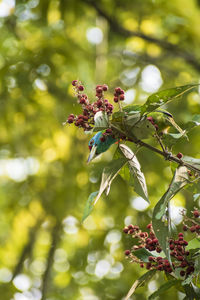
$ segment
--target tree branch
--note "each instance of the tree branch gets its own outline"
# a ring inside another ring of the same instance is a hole
[[[133,137],[117,127],[111,124],[111,128],[126,136],[128,139],[137,145],[144,147],[162,156],[167,160],[174,162],[176,162],[178,165],[187,167],[189,169],[196,172],[200,175],[200,170],[194,166],[186,162],[185,162],[178,158],[174,156],[170,153],[165,151],[162,151],[158,149],[153,146],[142,141]]]
[[[13,271],[12,280],[20,273],[23,267],[24,262],[26,258],[26,257],[31,256],[32,249],[34,245],[38,230],[43,220],[43,218],[40,218],[37,222],[35,226],[34,227],[30,229],[29,233],[29,237],[27,242],[22,250],[21,254],[17,263]]]
[[[120,35],[124,37],[130,37],[135,36],[140,38],[148,42],[154,43],[161,47],[162,48],[170,52],[173,56],[182,58],[188,63],[194,67],[199,73],[200,70],[200,60],[195,57],[194,54],[191,53],[178,47],[178,46],[164,40],[158,39],[154,37],[145,34],[139,31],[132,31],[125,28],[120,25],[117,21],[117,20],[110,16],[100,7],[99,2],[100,1],[90,0],[81,0],[84,2],[89,5],[90,5],[96,10],[99,15],[106,19],[110,26],[113,31]]]
[[[47,260],[47,264],[46,269],[43,275],[42,282],[42,289],[41,287],[42,296],[41,300],[46,300],[46,295],[47,291],[48,283],[49,278],[51,269],[53,263],[53,259],[56,248],[59,238],[59,232],[61,225],[59,221],[58,220],[52,231],[52,242],[49,251]]]

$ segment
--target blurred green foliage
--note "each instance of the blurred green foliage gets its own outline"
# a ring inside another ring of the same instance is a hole
[[[147,96],[161,87],[166,88],[199,81],[200,68],[199,50],[200,36],[199,26],[200,14],[200,1],[176,0],[171,1],[157,0],[134,1],[56,0],[37,0],[23,1],[17,0],[12,8],[12,1],[0,1],[0,106],[1,110],[0,127],[0,243],[0,291],[1,299],[27,300],[35,299],[62,300],[66,299],[75,300],[123,299],[132,284],[144,271],[125,260],[123,252],[133,242],[121,234],[124,224],[139,224],[144,229],[152,217],[152,208],[166,190],[172,176],[171,170],[168,162],[144,149],[137,154],[147,181],[151,206],[142,210],[135,204],[138,199],[130,186],[119,176],[115,179],[109,197],[98,202],[92,215],[82,225],[80,222],[88,195],[98,189],[102,169],[112,157],[115,146],[92,164],[87,166],[87,143],[90,138],[81,131],[71,126],[65,128],[62,124],[70,113],[79,113],[79,108],[73,95],[71,80],[79,78],[87,87],[87,93],[93,98],[95,85],[105,83],[109,85],[108,99],[112,98],[113,87],[120,85],[129,95],[128,99],[136,104],[141,104],[146,100]],[[200,95],[194,92],[185,97],[170,104],[166,107],[174,116],[177,123],[182,127],[193,115],[200,112]],[[190,133],[190,142],[183,140],[175,144],[174,153],[181,152],[190,156],[199,157],[200,140],[198,127]],[[132,299],[145,299],[165,279],[160,275],[143,288],[138,289]],[[187,189],[176,196],[172,202],[175,208],[179,206],[186,207],[189,211],[193,208],[192,195]],[[182,299],[181,294],[172,289],[162,299]]]

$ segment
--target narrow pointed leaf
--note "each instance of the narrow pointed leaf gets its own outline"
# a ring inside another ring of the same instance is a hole
[[[165,283],[161,286],[152,294],[149,296],[148,300],[152,300],[159,296],[163,293],[167,291],[169,291],[167,290],[171,288],[171,287],[180,285],[180,281],[179,281],[176,279],[169,281]]]
[[[123,166],[127,163],[127,159],[125,158],[118,158],[120,159],[113,160],[109,165],[105,167],[102,174],[102,178],[100,187],[99,192],[95,200],[94,205],[95,205],[101,196],[104,191],[107,190],[107,192],[106,194],[108,195],[110,188],[110,186],[112,182],[119,172]]]
[[[192,84],[194,85],[189,85],[181,86],[164,90],[153,94],[149,96],[146,102],[142,107],[142,114],[146,113],[144,112],[149,112],[153,111],[159,107],[169,102],[170,101],[179,97],[198,86],[198,84]]]
[[[124,155],[128,160],[128,163],[131,174],[134,176],[134,189],[136,193],[149,203],[147,187],[145,178],[143,173],[142,173],[140,164],[136,156],[132,151],[130,148],[123,144],[122,143],[119,147]]]
[[[134,283],[128,293],[125,299],[126,300],[130,300],[128,299],[132,296],[136,289],[137,288],[141,286],[149,280],[155,275],[156,271],[157,270],[151,270],[147,272],[134,282]]]
[[[154,208],[152,222],[153,228],[161,246],[161,247],[165,254],[168,260],[171,261],[170,255],[169,252],[169,246],[168,241],[170,234],[170,220],[168,224],[167,220],[163,217],[165,217],[165,214],[168,203],[175,195],[178,191],[184,187],[188,182],[188,177],[187,168],[183,166],[182,166],[178,168],[177,168],[167,191],[166,192],[158,202]],[[170,219],[170,213],[168,217]]]
[[[93,209],[94,205],[94,200],[98,193],[98,191],[91,193],[88,198],[85,206],[83,215],[82,220],[83,223],[84,221],[91,213]]]

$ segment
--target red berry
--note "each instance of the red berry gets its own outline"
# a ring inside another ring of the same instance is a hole
[[[106,133],[111,134],[112,133],[112,129],[108,128],[107,130],[106,128]]]
[[[83,120],[86,121],[88,121],[88,116],[83,116]]]
[[[118,101],[118,97],[114,97],[114,102],[117,103]]]
[[[199,211],[198,210],[194,210],[196,211],[193,211],[193,214],[195,218],[198,218],[200,215]]]
[[[180,265],[180,267],[184,268],[185,267],[187,266],[187,262],[186,261],[182,261]]]
[[[125,250],[124,254],[127,256],[131,253],[130,250]]]
[[[181,270],[180,273],[181,276],[184,276],[185,275],[185,271]]]
[[[147,229],[151,229],[152,228],[152,224],[148,224],[147,227]]]
[[[200,225],[196,225],[195,228],[196,226],[196,231],[197,233],[200,229]]]
[[[122,102],[123,101],[125,97],[124,96],[122,93],[119,98]]]
[[[73,86],[76,86],[77,82],[77,80],[73,80],[72,83]]]
[[[190,229],[191,232],[195,232],[196,230],[196,226],[191,226]]]
[[[180,232],[178,235],[179,237],[183,237],[183,233]]]
[[[131,223],[128,227],[128,229],[133,229],[134,227]]]
[[[86,104],[86,99],[85,98],[81,98],[79,103],[82,104]]]
[[[172,244],[171,244],[169,248],[171,249],[169,250],[173,250],[175,246]]]
[[[142,263],[140,263],[140,267],[143,268],[144,268],[144,264]]]
[[[97,106],[98,108],[102,106],[103,102],[102,100],[98,100],[97,102]]]
[[[127,234],[129,230],[126,226],[123,230],[123,232]]]
[[[177,156],[177,158],[181,159],[183,156],[183,154],[179,152],[176,156]]]
[[[83,85],[79,85],[81,86],[78,86],[79,91],[83,91],[84,89]]]
[[[159,128],[157,124],[154,124],[154,126],[156,130],[157,132]]]
[[[186,225],[184,225],[183,228],[184,231],[187,231],[188,230],[188,226]]]
[[[121,88],[120,87],[116,87],[118,88],[115,88],[115,92],[118,94],[122,93],[121,92]]]
[[[162,261],[164,259],[161,257],[157,257],[156,260],[158,261]]]
[[[102,86],[103,90],[103,91],[107,91],[108,90],[108,86],[105,84]]]
[[[148,260],[150,261],[154,261],[154,257],[153,256],[149,256]]]
[[[151,267],[151,263],[147,263],[146,268],[146,269],[150,269]]]
[[[105,142],[106,139],[105,136],[102,136],[100,139],[101,142]]]
[[[67,121],[69,124],[72,123],[73,123],[74,119],[75,118],[69,117]]]
[[[179,261],[183,261],[184,260],[183,256],[179,256],[181,255],[177,256],[177,260]]]
[[[156,252],[159,253],[163,250],[159,247],[156,247]]]

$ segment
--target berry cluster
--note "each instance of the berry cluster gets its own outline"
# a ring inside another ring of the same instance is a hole
[[[189,217],[183,214],[184,219],[183,224],[184,222],[183,230],[186,231],[190,231],[192,233],[196,233],[199,237],[200,233],[200,211],[198,209],[194,209],[196,210],[192,211],[192,218]]]
[[[87,95],[83,93],[84,89],[84,86],[79,81],[75,80],[71,82],[74,88],[78,102],[82,107],[82,114],[75,116],[72,114],[69,115],[67,120],[66,123],[72,124],[73,122],[76,126],[84,129],[84,131],[88,131],[92,129],[94,124],[94,117],[97,112],[101,111],[105,112],[108,116],[112,115],[113,111],[113,106],[108,100],[104,98],[104,93],[108,91],[108,86],[105,84],[96,86],[96,101],[92,103],[90,103],[90,102]],[[114,98],[114,102],[118,102],[118,100],[124,100],[124,91],[119,87],[115,89]]]
[[[145,262],[137,258],[137,250],[143,248],[144,248],[150,251],[155,251],[159,254],[162,250],[156,237],[151,224],[146,225],[149,232],[145,232],[141,231],[139,227],[131,224],[123,229],[124,233],[130,235],[138,240],[138,244],[133,246],[130,250],[125,250],[125,255],[130,258],[132,262],[139,263],[141,268],[147,267],[145,268],[149,270],[153,269],[169,273],[173,272],[177,268],[181,269],[180,272],[180,276],[187,276],[194,272],[194,264],[189,258],[189,251],[185,250],[188,243],[184,238],[184,234],[180,232],[177,239],[170,239],[169,244],[170,254],[172,262],[172,266],[168,259],[158,256],[152,255],[148,257],[148,262]]]
[[[118,88],[115,88],[114,99],[113,98],[114,102],[115,102],[118,103],[116,102],[123,101],[125,99],[124,96],[124,89],[123,91],[120,87],[116,87]]]

